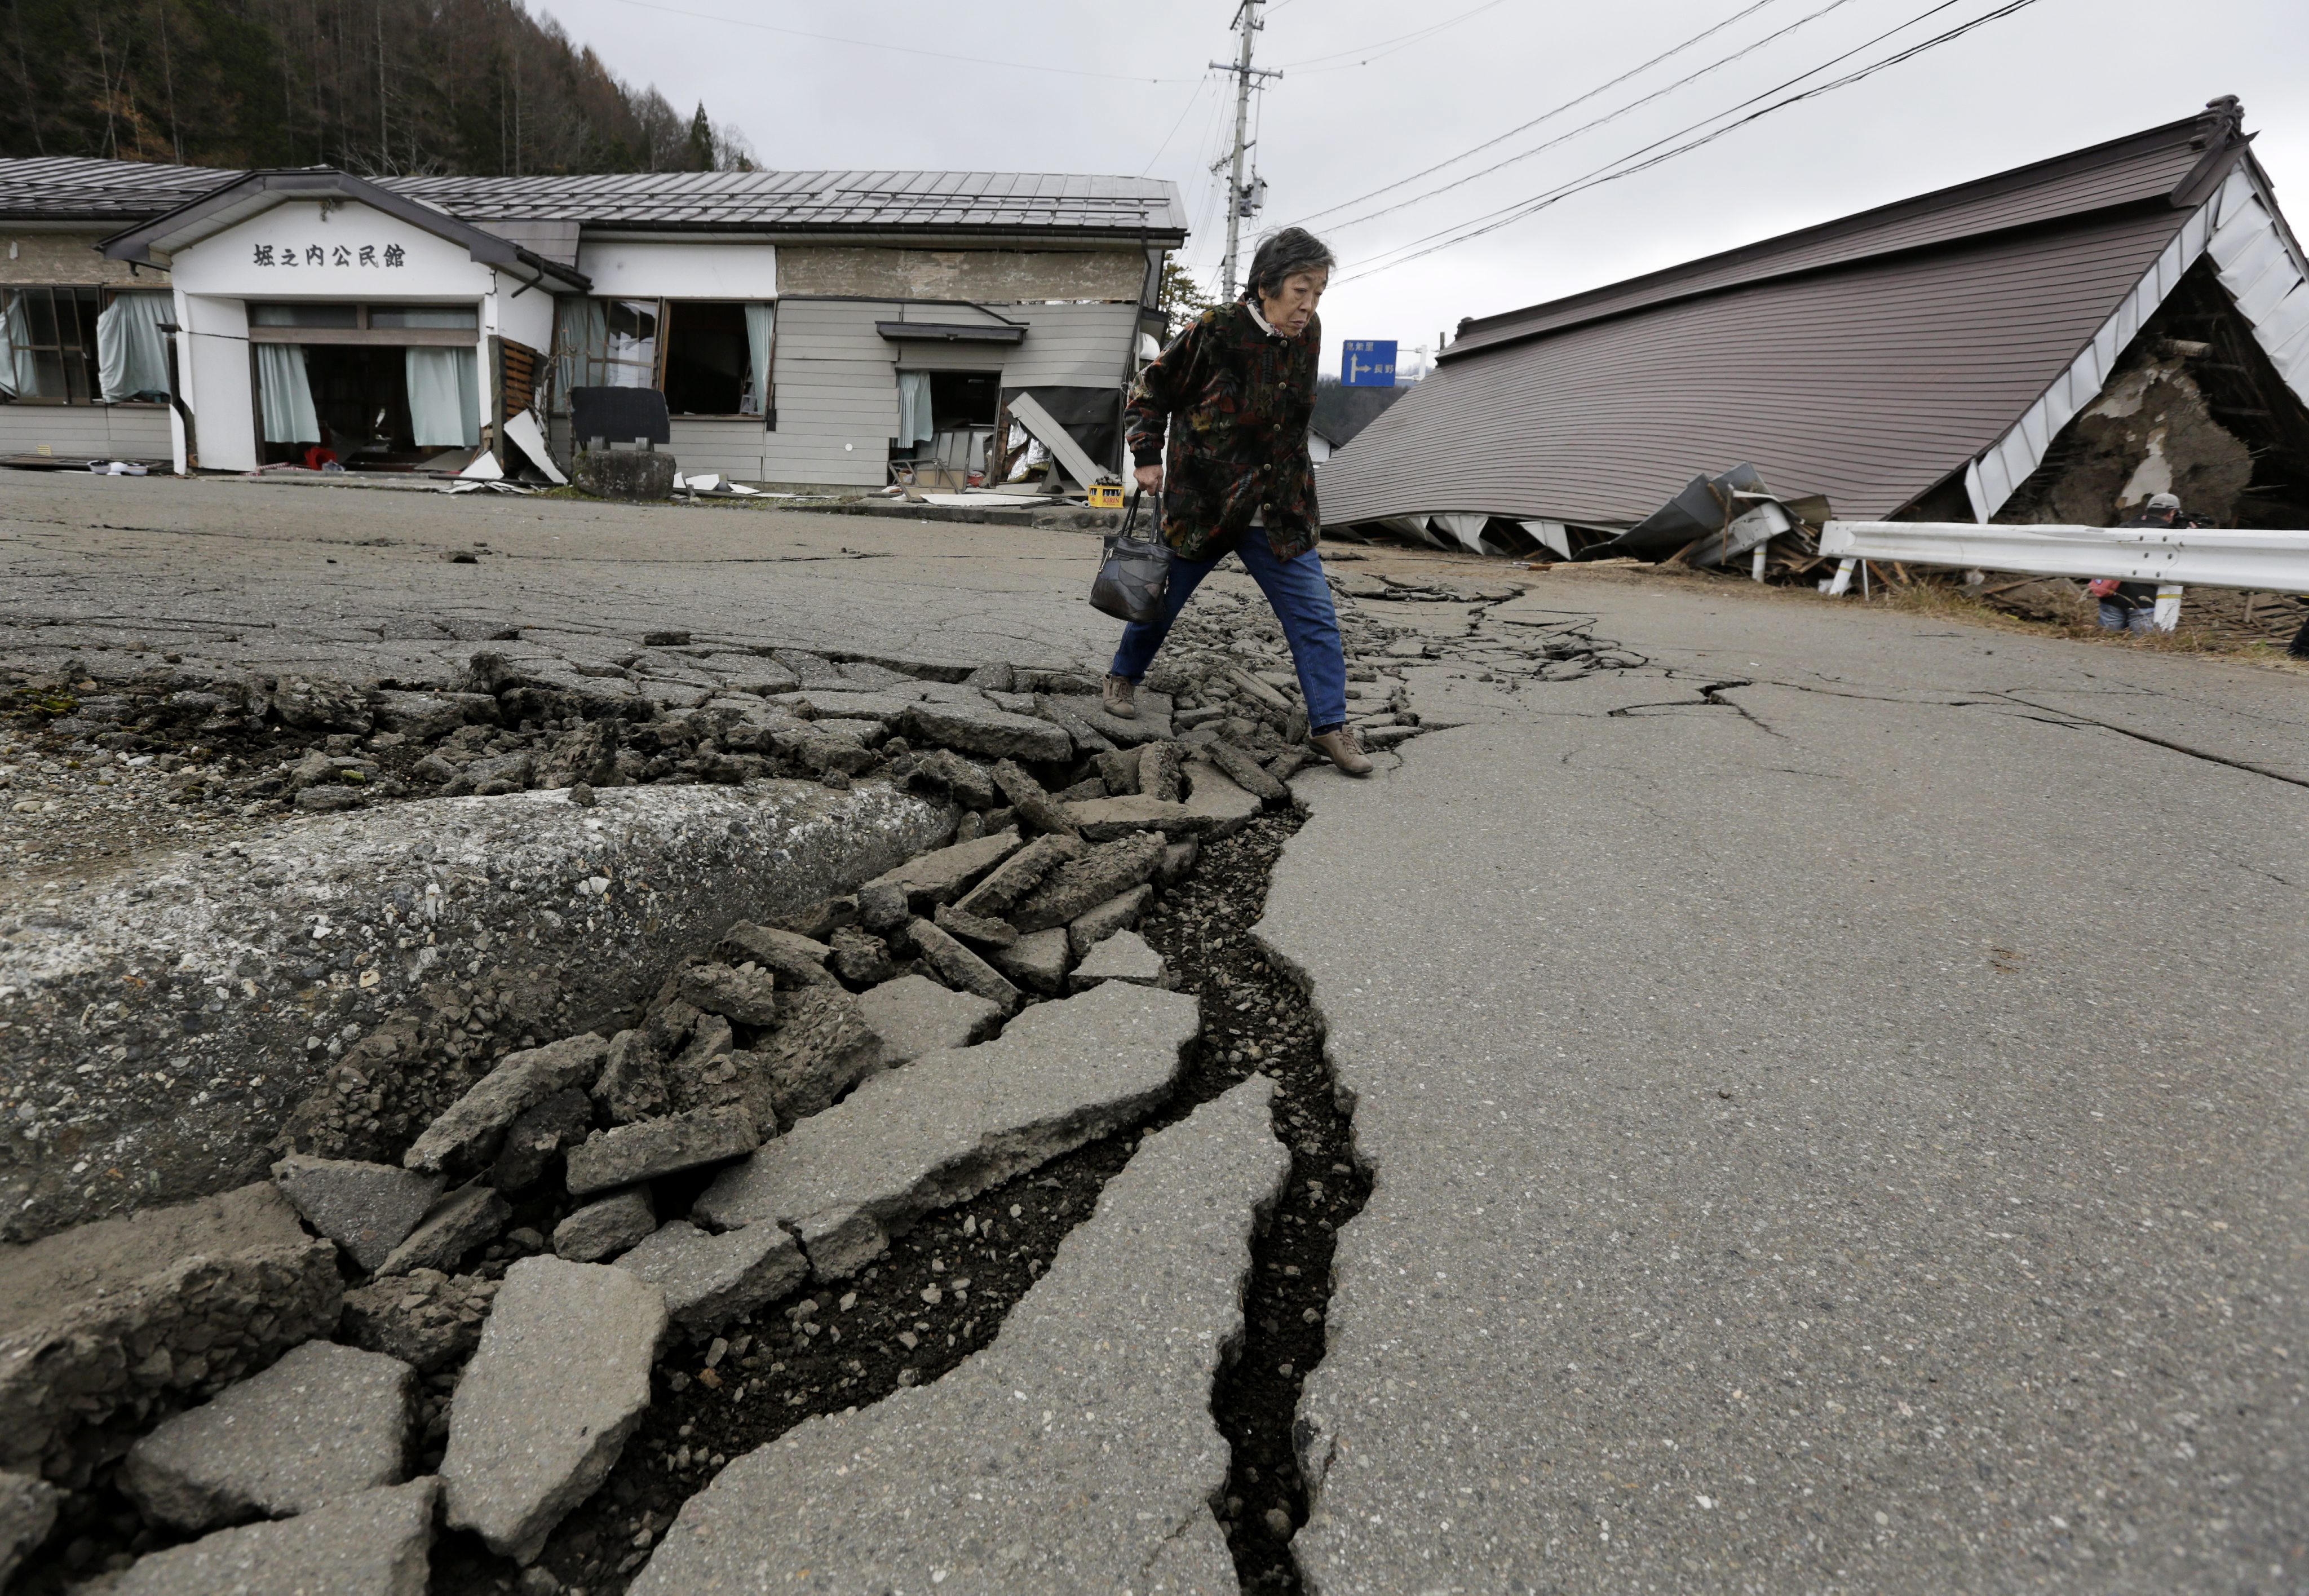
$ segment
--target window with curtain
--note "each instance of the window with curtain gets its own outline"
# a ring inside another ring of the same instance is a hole
[[[255,353],[259,385],[259,406],[264,440],[269,443],[316,443],[322,440],[303,346],[297,344],[258,343],[252,346]]]
[[[577,386],[651,387],[657,385],[657,346],[660,304],[654,300],[629,300],[566,296],[559,301],[555,354],[561,393]]]
[[[742,413],[766,416],[775,409],[772,371],[775,305],[768,302],[750,302],[745,305],[745,318],[748,353],[748,380],[741,405]]]
[[[932,441],[936,434],[930,372],[918,370],[902,370],[897,373],[898,405],[898,429],[895,439],[897,450],[910,453],[916,446]]]
[[[101,310],[102,291],[96,287],[41,287],[0,289],[0,330],[6,337],[5,359],[0,360],[0,382],[11,400],[85,404],[94,403],[101,391],[98,362],[98,324]]]
[[[405,351],[407,398],[414,444],[420,447],[475,447],[480,442],[480,400],[476,351],[467,347],[411,347]]]
[[[97,319],[97,341],[101,398],[109,403],[127,401],[166,402],[169,395],[168,360],[165,338],[159,326],[173,319],[173,295],[165,292],[125,291],[116,293]]]

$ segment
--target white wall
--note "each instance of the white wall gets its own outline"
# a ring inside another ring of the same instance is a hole
[[[180,386],[194,415],[200,465],[206,470],[254,470],[258,463],[246,307],[241,299],[187,293],[179,282],[177,292],[179,325],[186,330],[180,340]]]
[[[513,273],[497,273],[495,292],[483,305],[481,322],[484,333],[491,332],[530,346],[542,353],[551,352],[555,304],[550,282],[522,291],[523,281]]]
[[[171,260],[175,285],[184,292],[264,300],[307,299],[477,302],[492,289],[493,268],[471,259],[464,247],[356,202],[344,202],[324,216],[319,203],[285,203],[179,251]],[[274,265],[258,265],[256,250],[270,246]],[[279,264],[292,246],[298,260],[294,266]],[[393,248],[399,248],[401,265],[386,265]],[[321,264],[309,264],[308,250],[321,248]]]
[[[592,278],[594,295],[613,298],[656,298],[758,300],[776,298],[776,246],[765,244],[691,242],[674,243],[610,241],[580,245],[578,267]]]
[[[0,455],[38,455],[45,451],[57,458],[80,463],[93,459],[123,459],[158,463],[172,459],[170,413],[166,406],[146,403],[110,405],[0,403]]]

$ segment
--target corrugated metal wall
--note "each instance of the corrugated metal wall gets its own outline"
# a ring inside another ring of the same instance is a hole
[[[1647,516],[1694,474],[1751,460],[1781,492],[1826,492],[1840,516],[1872,519],[1891,514],[1994,441],[2068,365],[2182,226],[2186,213],[2160,204],[2087,218],[2055,230],[2010,235],[1666,305],[1446,363],[1326,464],[1319,486],[1325,521],[1338,525],[1401,515],[1459,511],[1609,525]]]
[[[1028,336],[1016,346],[889,342],[876,332],[877,322],[899,319],[896,301],[791,299],[780,300],[775,368],[778,428],[763,436],[763,463],[757,480],[879,487],[886,481],[887,444],[897,429],[896,372],[900,369],[1001,371],[1003,386],[1119,386],[1123,379],[1136,329],[1137,308],[1134,303],[1002,304],[990,307],[1005,318],[1029,324]],[[968,310],[908,305],[908,320],[981,320]]]
[[[0,403],[0,455],[38,455],[44,445],[56,457],[82,462],[96,458],[168,462],[174,457],[168,409],[159,404],[82,405]]]

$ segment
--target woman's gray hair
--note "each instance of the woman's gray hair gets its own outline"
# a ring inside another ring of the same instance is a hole
[[[1261,240],[1250,264],[1242,296],[1247,300],[1254,294],[1272,295],[1291,274],[1333,266],[1336,260],[1330,249],[1312,234],[1299,227],[1285,227]]]

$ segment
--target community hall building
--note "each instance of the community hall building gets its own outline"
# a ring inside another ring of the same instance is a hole
[[[349,469],[444,471],[530,437],[567,467],[571,389],[601,386],[657,388],[666,397],[672,450],[683,469],[756,483],[876,489],[891,481],[893,461],[936,461],[960,476],[980,467],[1007,401],[1026,392],[1101,464],[1120,464],[1120,395],[1163,326],[1156,304],[1165,256],[1185,240],[1184,213],[1173,184],[1122,177],[911,171],[658,173],[584,177],[368,178],[326,168],[239,172],[82,159],[0,160],[0,461],[121,459],[228,473],[320,461],[322,449]]]

